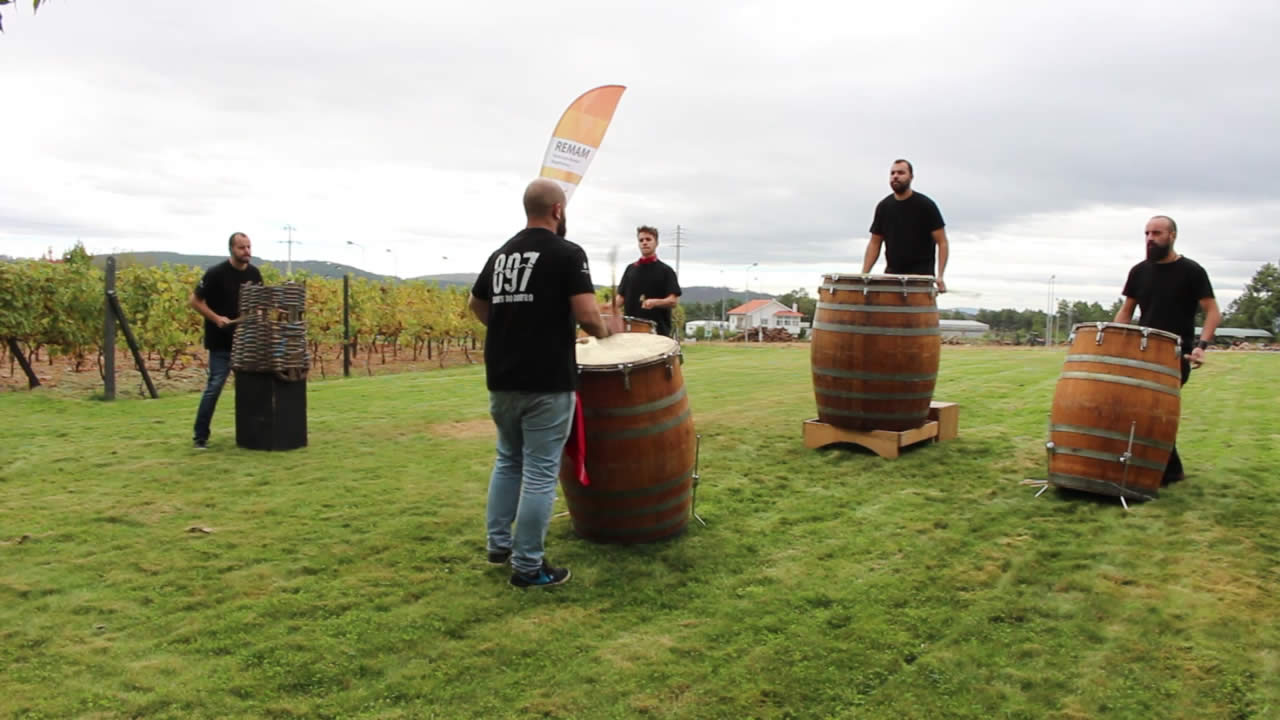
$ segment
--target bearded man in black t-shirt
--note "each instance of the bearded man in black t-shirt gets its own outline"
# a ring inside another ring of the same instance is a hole
[[[1162,215],[1151,217],[1145,229],[1147,259],[1131,267],[1123,291],[1125,301],[1113,320],[1118,323],[1131,324],[1135,307],[1141,311],[1138,323],[1143,326],[1171,332],[1180,338],[1183,352],[1182,383],[1187,383],[1192,369],[1203,364],[1205,350],[1212,340],[1221,316],[1207,273],[1200,265],[1173,250],[1178,228],[1172,218]],[[1185,472],[1175,446],[1164,473],[1164,483],[1181,480]],[[1194,329],[1196,312],[1204,309],[1205,317],[1199,340],[1195,340]]]
[[[251,264],[251,241],[245,233],[235,232],[228,239],[230,259],[208,269],[190,296],[189,305],[204,317],[204,344],[209,353],[208,378],[198,409],[193,431],[193,442],[196,449],[205,449],[211,432],[210,426],[220,394],[230,373],[230,359],[235,326],[232,318],[239,315],[238,300],[241,286],[245,283],[262,284],[263,280],[259,269]]]
[[[641,225],[637,230],[637,243],[642,256],[625,270],[617,291],[626,315],[654,321],[657,334],[670,337],[672,333],[672,310],[678,303],[678,299],[682,292],[675,272],[670,266],[658,259],[656,252],[659,242],[659,234],[657,228]]]
[[[489,257],[471,291],[470,309],[486,327],[484,354],[491,415],[497,430],[497,455],[489,484],[486,517],[488,560],[494,565],[512,564],[511,584],[520,587],[542,587],[565,583],[572,573],[566,568],[552,567],[544,558],[544,546],[562,454],[571,429],[577,373],[575,353],[576,322],[598,339],[613,333],[600,317],[586,255],[580,246],[566,240],[565,193],[553,180],[537,179],[527,187],[523,200],[528,225]]]
[[[893,193],[883,199],[876,207],[870,231],[871,235],[864,254],[863,274],[870,273],[879,258],[881,246],[885,246],[886,274],[934,275],[939,294],[946,291],[944,274],[948,259],[949,249],[944,220],[936,204],[928,197],[912,190],[913,166],[906,159],[898,159],[891,164],[890,183]]]

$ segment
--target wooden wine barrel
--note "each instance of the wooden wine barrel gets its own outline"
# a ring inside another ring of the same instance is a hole
[[[1180,340],[1176,335],[1158,330],[1114,323],[1077,324],[1054,394],[1049,430],[1049,482],[1057,486],[1134,499],[1155,498],[1176,437],[1180,412],[1181,362]]]
[[[586,434],[586,468],[590,484],[583,487],[576,477],[574,462],[566,455],[561,465],[560,480],[576,535],[593,541],[629,544],[649,542],[677,535],[686,528],[691,512],[695,465],[696,439],[681,369],[681,357],[677,341],[656,334],[620,333],[598,342],[577,345],[579,388]]]
[[[826,275],[819,290],[811,347],[811,366],[819,421],[842,428],[863,431],[879,430],[902,431],[922,426],[927,419],[937,377],[941,346],[934,277],[913,275]]]

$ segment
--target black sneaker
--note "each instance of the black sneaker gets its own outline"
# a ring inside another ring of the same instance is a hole
[[[510,579],[510,584],[516,587],[524,588],[533,587],[548,587],[563,584],[571,578],[571,571],[567,568],[553,568],[544,560],[541,568],[532,574],[513,573]]]
[[[208,448],[207,440],[193,440],[193,448],[196,450],[207,450]]]
[[[509,560],[513,551],[509,548],[495,551],[488,551],[487,560],[490,565],[500,566],[506,564]]]

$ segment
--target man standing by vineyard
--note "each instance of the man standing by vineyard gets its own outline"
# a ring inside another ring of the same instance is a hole
[[[511,585],[522,588],[560,585],[570,579],[570,570],[551,566],[544,557],[544,543],[551,515],[561,458],[572,424],[576,383],[575,322],[599,339],[611,335],[598,310],[586,256],[581,247],[565,239],[565,192],[553,181],[540,178],[530,183],[522,197],[528,225],[490,256],[471,290],[470,309],[486,327],[484,354],[491,415],[497,430],[496,458],[489,483],[486,517],[488,562],[497,566],[511,561]]]
[[[204,344],[209,353],[207,384],[201,399],[194,424],[193,439],[195,449],[206,449],[210,433],[210,425],[219,397],[230,371],[232,340],[235,327],[232,318],[238,315],[238,302],[241,285],[247,282],[262,284],[263,280],[259,269],[250,264],[251,254],[250,237],[237,231],[228,240],[230,259],[208,269],[190,297],[190,305],[204,317]]]

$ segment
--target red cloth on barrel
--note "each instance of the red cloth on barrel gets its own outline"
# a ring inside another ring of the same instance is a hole
[[[583,410],[580,395],[575,392],[575,402],[574,415],[570,434],[565,450],[568,460],[573,464],[574,474],[582,486],[589,486],[589,480],[585,466],[586,452],[585,426],[583,418]]]

